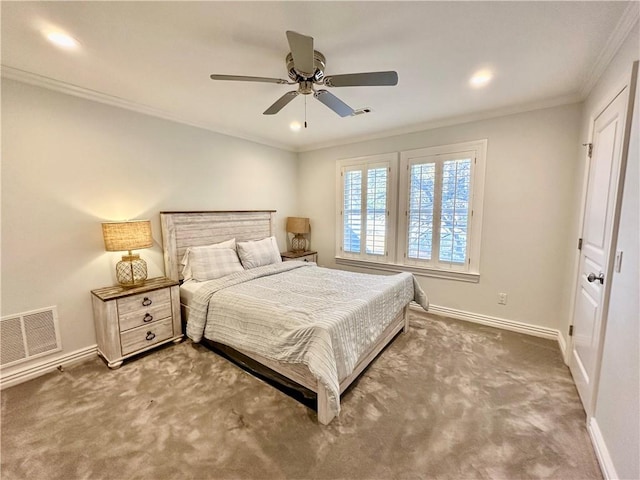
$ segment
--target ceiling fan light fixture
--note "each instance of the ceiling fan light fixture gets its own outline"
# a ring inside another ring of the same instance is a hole
[[[290,123],[289,127],[293,132],[297,132],[301,130],[302,126],[300,123],[301,122],[294,121]]]

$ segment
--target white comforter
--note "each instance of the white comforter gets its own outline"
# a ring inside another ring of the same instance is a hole
[[[314,263],[298,262],[285,262],[240,272],[208,282],[199,289],[193,299],[186,335],[198,343],[203,335],[208,339],[283,362],[305,364],[329,392],[329,407],[334,415],[339,413],[339,381],[351,373],[361,356],[410,300],[415,300],[427,310],[429,301],[410,272],[390,276],[362,274],[318,267]]]

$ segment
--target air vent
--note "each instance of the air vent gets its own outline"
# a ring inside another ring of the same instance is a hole
[[[41,356],[47,355],[62,350],[58,325],[57,312],[55,306],[4,317],[0,321],[0,366],[4,367],[16,364]]]
[[[363,108],[352,111],[354,112],[350,115],[355,116],[370,113],[371,113],[372,109],[368,107],[364,108]]]

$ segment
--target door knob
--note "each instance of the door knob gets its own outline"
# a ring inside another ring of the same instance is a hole
[[[604,283],[604,273],[600,272],[599,275],[596,276],[596,274],[592,272],[587,276],[588,283],[589,282],[591,283],[597,280],[602,284]]]

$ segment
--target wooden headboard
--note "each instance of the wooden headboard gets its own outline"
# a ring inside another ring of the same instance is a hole
[[[273,235],[273,224],[274,210],[263,210],[259,211],[204,211],[182,212],[161,212],[160,217],[162,230],[165,274],[168,278],[175,280],[182,280],[180,262],[185,252],[188,247],[207,245],[217,243],[234,238],[238,241],[258,240]]]

